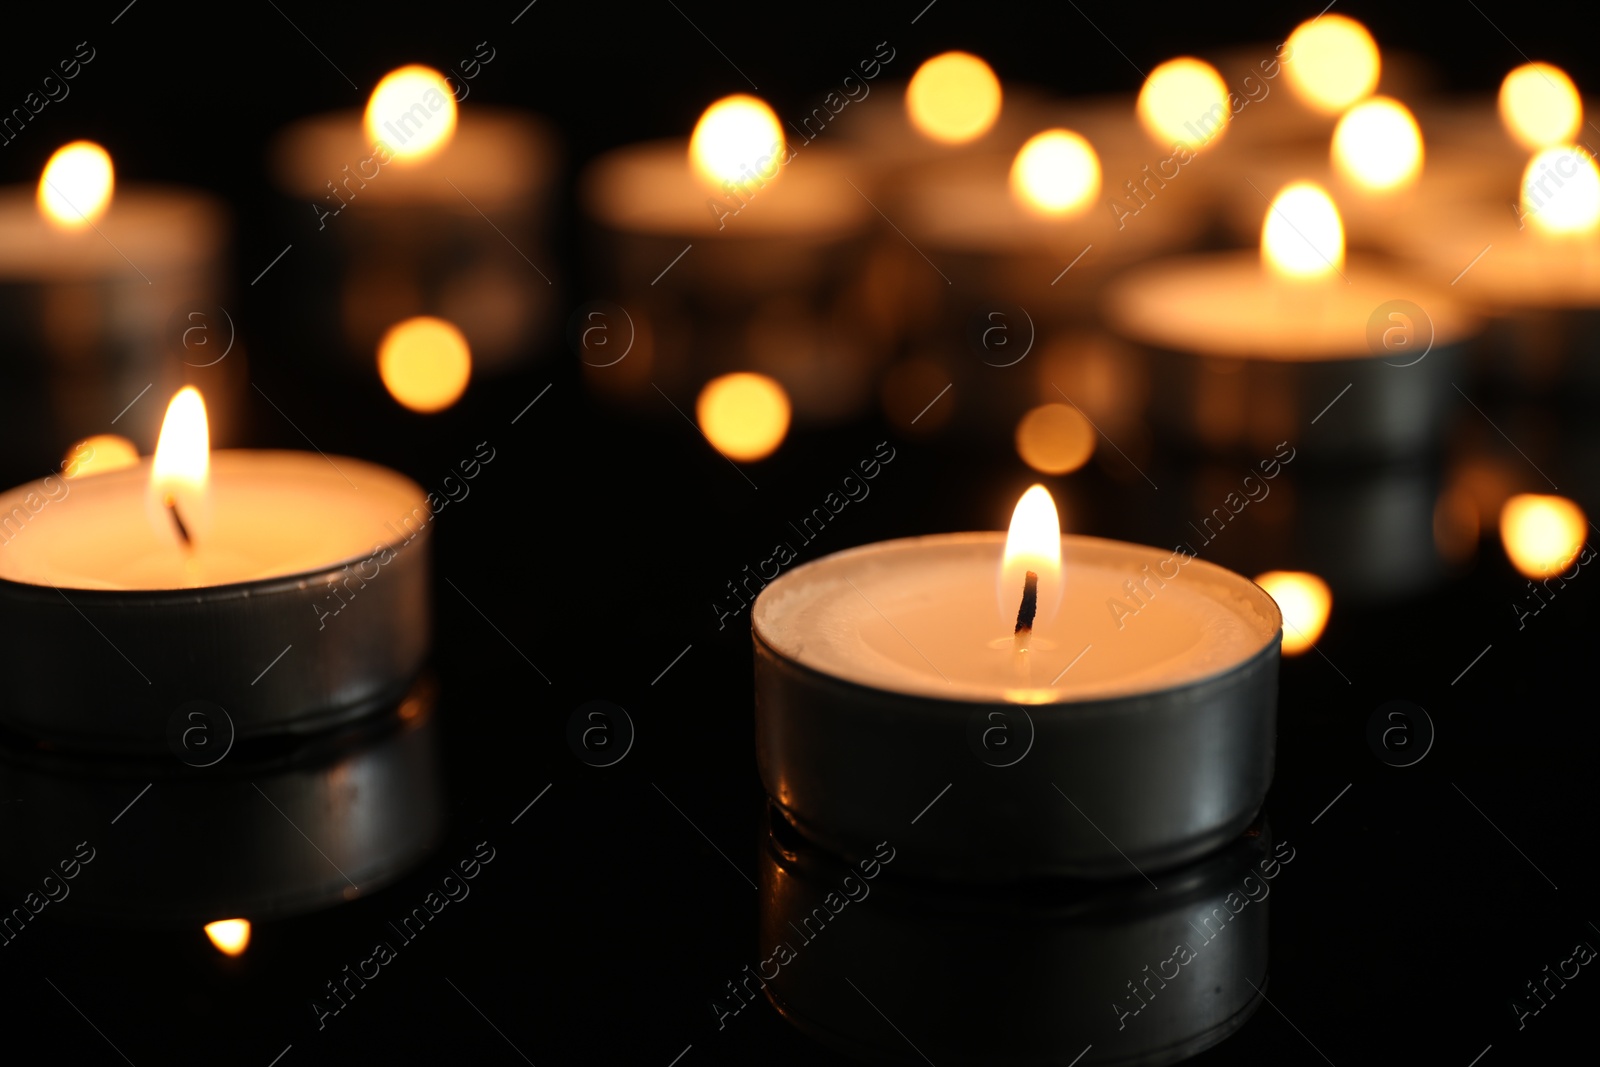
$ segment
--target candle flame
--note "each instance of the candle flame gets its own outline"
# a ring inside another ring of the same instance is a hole
[[[1374,192],[1392,192],[1412,184],[1420,174],[1423,160],[1423,144],[1420,130],[1410,111],[1400,102],[1377,95],[1353,107],[1342,116],[1335,129],[1332,145],[1333,163],[1345,177],[1362,188]]]
[[[1531,159],[1524,172],[1521,190],[1521,214],[1533,222],[1538,230],[1551,235],[1592,233],[1600,222],[1600,173],[1591,155],[1581,146],[1566,145],[1544,149]]]
[[[1040,630],[1053,619],[1059,606],[1063,590],[1060,519],[1054,500],[1044,485],[1034,484],[1022,495],[1014,510],[1004,548],[997,589],[999,612],[1009,634],[1014,627],[1029,571],[1037,574],[1037,610],[1033,629]]]
[[[423,65],[411,64],[397,69],[384,77],[373,90],[364,114],[364,131],[371,142],[384,144],[393,158],[404,163],[420,162],[434,156],[446,146],[454,136],[457,123],[456,101],[448,80],[436,70]]]
[[[228,919],[215,921],[205,925],[204,929],[207,936],[216,948],[229,957],[237,957],[243,954],[249,944],[251,933],[251,923],[244,919]]]
[[[1318,279],[1338,272],[1344,263],[1345,245],[1343,227],[1337,208],[1326,192],[1313,182],[1300,181],[1285,186],[1273,200],[1264,220],[1261,242],[1263,261],[1269,272],[1293,278]]]
[[[1330,589],[1321,578],[1308,572],[1272,571],[1258,575],[1254,580],[1278,603],[1283,619],[1282,653],[1286,656],[1298,655],[1312,648],[1325,629],[1331,609],[1332,598]]]
[[[998,78],[983,59],[966,52],[952,51],[931,58],[923,63],[914,74],[907,88],[906,105],[912,126],[924,136],[943,144],[961,144],[975,140],[989,131],[999,117],[1002,101],[1002,89]]]
[[[1209,144],[1225,131],[1233,115],[1227,85],[1215,68],[1200,59],[1185,56],[1164,62],[1151,71],[1139,93],[1136,108],[1140,121],[1149,135],[1164,147],[1175,144],[1196,150]]]
[[[735,94],[716,101],[706,109],[697,123],[690,140],[689,153],[691,164],[702,180],[719,189],[725,184],[765,183],[776,178],[785,157],[783,132],[775,113],[763,100],[748,94]]]
[[[1570,142],[1582,126],[1582,101],[1575,85],[1563,70],[1550,64],[1535,62],[1522,65],[1508,73],[1501,86],[1498,99],[1499,112],[1508,133],[1522,146],[1531,151]]]
[[[105,214],[110,205],[114,188],[114,170],[108,153],[99,145],[89,141],[75,141],[60,148],[51,156],[41,175],[37,196],[40,211],[49,222],[63,230],[79,230],[90,226]]]
[[[1011,191],[1017,200],[1036,213],[1054,217],[1065,217],[1079,214],[1098,196],[1101,186],[1101,166],[1097,155],[1088,141],[1076,132],[1059,128],[1045,131],[1030,138],[1016,155],[1010,174]]]
[[[1284,66],[1292,90],[1305,105],[1323,114],[1337,114],[1372,93],[1378,83],[1380,71],[1380,54],[1374,39],[1360,22],[1338,14],[1323,14],[1300,25],[1288,37]]]
[[[1584,547],[1588,521],[1582,509],[1570,499],[1554,495],[1520,494],[1508,498],[1500,513],[1500,533],[1508,557],[1519,572],[1532,579],[1544,579],[1560,573],[1568,567]]]
[[[200,393],[193,386],[186,386],[173,396],[166,411],[151,467],[148,497],[151,523],[168,539],[175,535],[188,545],[204,530],[208,513],[209,451],[209,431],[206,410]]]

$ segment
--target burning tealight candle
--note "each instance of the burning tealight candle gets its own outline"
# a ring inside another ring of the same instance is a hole
[[[45,442],[81,437],[107,428],[111,422],[149,447],[159,420],[159,409],[128,403],[154,382],[156,390],[170,392],[186,381],[204,383],[226,414],[241,381],[242,359],[208,363],[183,342],[223,330],[215,303],[224,254],[225,214],[219,203],[198,191],[120,182],[111,155],[100,144],[76,140],[53,152],[34,185],[0,189],[0,289],[19,310],[5,317],[0,345],[24,362],[34,355],[42,366],[31,372],[46,383],[47,398],[26,390],[0,399],[0,447],[32,466],[49,461],[35,451]],[[193,312],[183,325],[199,328],[180,339],[171,319]]]
[[[1453,346],[1469,336],[1475,324],[1441,289],[1377,263],[1346,260],[1341,216],[1326,193],[1313,183],[1295,182],[1281,190],[1265,212],[1259,253],[1220,253],[1158,263],[1123,276],[1108,293],[1109,317],[1119,333],[1146,346],[1168,386],[1153,395],[1158,422],[1177,436],[1222,449],[1260,450],[1287,439],[1320,444],[1324,452],[1413,453],[1434,444],[1449,397]]]
[[[841,552],[795,569],[766,586],[754,606],[758,761],[765,788],[803,830],[846,856],[865,855],[891,832],[907,869],[990,881],[1041,875],[1121,876],[1181,862],[1237,834],[1253,818],[1271,778],[1280,615],[1269,596],[1244,578],[1181,552],[1061,534],[1050,494],[1036,485],[1018,502],[1009,533],[943,535],[886,542]],[[952,795],[916,816],[944,788]]]
[[[158,747],[165,741],[170,715],[196,699],[224,709],[239,737],[342,720],[400,692],[419,669],[429,642],[426,536],[432,514],[419,487],[394,471],[349,458],[290,452],[209,451],[204,403],[192,388],[172,398],[153,461],[62,481],[51,476],[0,495],[0,603],[30,624],[3,645],[0,661],[19,676],[2,713],[8,725],[48,740],[91,748]],[[43,673],[23,666],[49,661],[64,648],[73,649],[75,670]]]
[[[554,132],[529,113],[470,101],[471,83],[495,57],[480,50],[476,58],[462,61],[452,76],[421,64],[408,64],[386,74],[373,89],[364,110],[344,110],[302,119],[281,133],[274,151],[278,184],[311,211],[303,217],[315,232],[333,231],[332,245],[317,245],[342,255],[343,286],[317,285],[309,299],[336,302],[321,314],[344,324],[348,351],[364,366],[382,334],[400,320],[428,314],[458,323],[483,371],[492,374],[523,359],[533,349],[528,342],[553,309],[551,263],[544,242],[559,153]]]

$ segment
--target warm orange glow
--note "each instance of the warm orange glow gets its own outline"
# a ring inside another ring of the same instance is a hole
[[[1553,235],[1588,234],[1600,223],[1600,173],[1592,156],[1583,147],[1568,145],[1548,148],[1535,155],[1525,169],[1521,189],[1521,212],[1539,231]]]
[[[1378,96],[1366,100],[1347,111],[1336,125],[1332,145],[1332,157],[1335,166],[1346,179],[1371,192],[1392,192],[1411,185],[1420,174],[1423,160],[1423,144],[1420,130],[1410,111],[1402,104],[1390,98]]]
[[[1509,134],[1523,147],[1532,151],[1572,141],[1582,125],[1582,102],[1575,85],[1563,70],[1547,63],[1528,63],[1511,70],[1502,83],[1498,98],[1500,116]]]
[[[1270,273],[1293,278],[1316,279],[1338,273],[1344,262],[1345,246],[1343,227],[1336,207],[1326,192],[1315,183],[1302,181],[1286,185],[1273,200],[1264,221],[1261,243],[1263,261]]]
[[[714,447],[731,459],[747,462],[763,459],[777,449],[786,436],[790,421],[790,404],[788,396],[779,383],[763,375],[743,372],[721,376],[708,382],[698,397],[696,411],[699,427]]]
[[[374,145],[382,141],[393,158],[403,163],[419,162],[434,156],[450,142],[455,132],[457,121],[456,102],[448,81],[437,70],[413,63],[387,74],[373,90],[364,115],[364,126],[367,137]]]
[[[185,386],[172,397],[164,417],[152,463],[147,495],[149,521],[166,538],[176,537],[187,542],[189,547],[203,538],[209,519],[209,430],[206,410],[200,393],[193,386]],[[177,532],[179,523],[184,533]]]
[[[1283,616],[1282,653],[1287,656],[1298,655],[1312,648],[1325,629],[1331,609],[1332,598],[1330,589],[1322,579],[1308,572],[1273,571],[1260,574],[1254,579],[1277,603]]]
[[[1029,466],[1042,473],[1057,475],[1077,470],[1084,465],[1093,454],[1097,437],[1093,427],[1080,411],[1066,404],[1050,403],[1034,408],[1025,414],[1017,426],[1015,440],[1018,453]]]
[[[77,442],[69,448],[62,464],[63,476],[70,479],[121,469],[137,464],[139,460],[138,450],[132,441],[115,434],[92,435]]]
[[[1038,134],[1028,140],[1017,154],[1010,173],[1010,183],[1013,197],[1038,214],[1060,217],[1081,213],[1098,195],[1101,187],[1101,169],[1098,157],[1089,142],[1076,132],[1064,129],[1051,129]]]
[[[460,331],[447,320],[421,315],[390,327],[380,342],[378,360],[380,376],[389,393],[404,406],[414,411],[428,413],[444,410],[456,402],[464,392],[471,374],[471,358],[469,346]]]
[[[230,957],[237,957],[243,954],[248,946],[251,934],[251,923],[244,919],[228,919],[215,921],[205,925],[204,929],[207,936],[218,950]]]
[[[1164,148],[1176,144],[1192,149],[1203,147],[1217,138],[1225,131],[1232,116],[1228,89],[1220,74],[1211,65],[1193,57],[1180,57],[1161,64],[1151,71],[1139,93],[1136,108],[1139,119],[1149,135]]]
[[[1374,39],[1361,23],[1338,14],[1322,15],[1298,26],[1287,39],[1288,51],[1284,66],[1291,88],[1299,99],[1313,110],[1326,114],[1337,114],[1373,92],[1379,80],[1380,54]]]
[[[701,179],[720,189],[724,182],[739,184],[770,181],[777,177],[785,154],[783,133],[776,115],[763,100],[747,94],[736,94],[718,100],[706,109],[697,123],[690,140],[689,153],[691,164]]]
[[[1053,497],[1044,486],[1035,484],[1024,493],[1014,509],[1005,545],[997,588],[997,599],[1000,615],[1008,634],[1015,625],[1028,571],[1038,576],[1036,630],[1050,622],[1056,614],[1062,594],[1061,532],[1059,515]]]
[[[989,131],[998,118],[1003,100],[1000,82],[988,64],[979,57],[954,50],[925,61],[914,74],[907,89],[906,103],[911,123],[922,135],[941,143],[958,144],[973,141]]]
[[[1500,514],[1500,534],[1507,554],[1516,569],[1529,578],[1543,579],[1564,571],[1580,553],[1586,541],[1587,521],[1584,511],[1573,501],[1554,495],[1521,494],[1508,498]]]
[[[42,173],[37,194],[39,209],[47,220],[61,229],[76,230],[89,227],[108,210],[114,191],[114,170],[108,153],[99,145],[88,141],[76,141],[62,147],[51,156]]]

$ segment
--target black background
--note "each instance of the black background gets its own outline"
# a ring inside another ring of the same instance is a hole
[[[790,1063],[836,1061],[763,1006],[719,1030],[706,1002],[756,954],[756,896],[730,865],[753,875],[763,809],[752,754],[750,639],[743,624],[719,631],[708,602],[891,430],[870,421],[796,436],[744,480],[677,417],[623,418],[586,395],[575,356],[552,334],[520,373],[434,417],[401,412],[375,383],[316,376],[317,360],[340,357],[296,320],[294,259],[253,287],[247,284],[286,243],[315,241],[314,220],[269,185],[265,160],[269,138],[295,117],[361,104],[378,76],[405,61],[448,67],[488,40],[498,55],[474,85],[474,100],[536,110],[560,128],[568,157],[552,272],[569,309],[594,296],[571,188],[577,166],[610,146],[686,131],[707,100],[748,86],[684,16],[756,81],[780,114],[805,105],[882,39],[899,48],[901,76],[934,52],[957,46],[988,56],[1000,74],[1065,94],[1137,89],[1136,63],[1281,35],[1316,9],[1270,4],[936,3],[911,25],[921,5],[584,5],[556,0],[498,5],[175,5],[139,0],[112,25],[119,3],[6,11],[0,42],[0,106],[11,106],[86,38],[99,52],[65,99],[0,151],[0,181],[31,183],[55,145],[83,136],[108,145],[124,178],[196,185],[225,197],[236,215],[234,290],[255,379],[268,395],[292,397],[294,421],[321,449],[390,464],[431,487],[485,439],[498,450],[466,499],[441,514],[435,543],[437,654],[451,827],[436,854],[393,888],[313,917],[260,924],[242,961],[223,961],[199,933],[111,930],[52,920],[0,952],[7,1062],[118,1063],[206,1063],[318,1062],[522,1062],[508,1040],[534,1063],[672,1063]],[[1488,538],[1473,562],[1428,595],[1335,612],[1318,654],[1284,661],[1277,777],[1266,813],[1301,857],[1275,886],[1271,972],[1274,1004],[1201,1062],[1473,1062],[1543,1062],[1587,1046],[1599,981],[1586,971],[1519,1033],[1510,1003],[1526,981],[1600,933],[1593,859],[1595,592],[1581,577],[1522,631],[1509,607],[1525,586]],[[1597,76],[1577,8],[1462,4],[1339,4],[1387,46],[1425,55],[1445,89],[1489,93],[1522,53],[1562,64],[1582,86]],[[848,509],[802,557],[909,533],[1002,527],[1012,501],[1033,480],[1001,431],[994,444],[902,442],[869,501]],[[473,894],[320,1033],[306,1001],[482,839],[499,850]],[[1185,535],[1148,499],[1155,491],[1106,463],[1049,483],[1085,502],[1081,531],[1163,544]],[[1380,764],[1364,739],[1369,713],[1397,697],[1428,708],[1439,734],[1429,758],[1405,770]],[[580,764],[564,739],[569,712],[592,698],[622,704],[639,731],[628,758],[606,770]],[[260,402],[239,437],[254,446],[304,447],[304,438]],[[1591,415],[1580,405],[1549,413],[1566,438],[1582,440]],[[1149,472],[1158,484],[1185,484],[1179,456],[1157,455]],[[133,811],[116,832],[160,834]],[[34,475],[0,457],[12,484]]]

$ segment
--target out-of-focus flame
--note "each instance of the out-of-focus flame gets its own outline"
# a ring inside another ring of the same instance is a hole
[[[1098,157],[1090,143],[1078,133],[1064,129],[1051,129],[1035,135],[1025,143],[1016,156],[1010,174],[1011,191],[1017,200],[1036,213],[1056,217],[1079,214],[1098,196],[1101,186],[1101,169]]]
[[[1232,117],[1229,92],[1220,74],[1210,64],[1193,57],[1180,57],[1162,63],[1151,71],[1139,93],[1136,106],[1138,116],[1147,133],[1163,147],[1175,144],[1196,150],[1211,143],[1225,131]]]
[[[1522,146],[1531,151],[1571,142],[1582,125],[1583,110],[1581,98],[1575,85],[1563,70],[1550,64],[1534,62],[1519,66],[1508,73],[1501,86],[1498,99],[1499,113],[1508,133]]]
[[[1333,135],[1332,156],[1335,166],[1346,178],[1362,188],[1374,192],[1391,192],[1411,185],[1420,174],[1423,161],[1423,143],[1420,130],[1410,111],[1402,104],[1388,97],[1377,96],[1368,99],[1350,109],[1340,118]]]
[[[748,462],[763,459],[777,449],[786,436],[791,412],[789,398],[779,383],[761,374],[740,372],[721,376],[708,382],[698,397],[696,411],[699,427],[714,447],[733,460]]]
[[[87,141],[75,141],[60,148],[49,159],[42,173],[37,192],[38,205],[43,216],[59,229],[76,230],[87,228],[103,216],[109,207],[114,192],[114,169],[109,155],[100,145]]]
[[[207,936],[215,947],[224,954],[230,957],[237,957],[243,954],[249,944],[251,933],[251,923],[245,919],[225,919],[211,922],[205,925],[204,929]]]
[[[768,182],[777,177],[785,154],[783,133],[776,115],[762,99],[746,94],[734,94],[716,101],[706,109],[697,123],[690,140],[689,153],[692,167],[701,180],[719,189],[726,183]]]
[[[470,378],[472,361],[468,343],[458,328],[446,320],[429,316],[420,316],[402,321],[389,329],[380,341],[378,359],[380,376],[387,390],[400,403],[413,411],[431,413],[443,410],[454,404],[464,392]]]
[[[1060,519],[1054,500],[1045,486],[1036,484],[1028,489],[1019,500],[1013,512],[1004,549],[997,587],[997,601],[1001,618],[1008,634],[1015,625],[1025,586],[1026,574],[1031,571],[1037,575],[1037,610],[1033,627],[1038,630],[1053,620],[1058,610],[1064,585],[1062,572]]]
[[[1544,579],[1560,573],[1568,567],[1584,547],[1588,521],[1582,509],[1571,500],[1556,495],[1520,494],[1508,498],[1500,513],[1500,534],[1506,553],[1517,570],[1529,578]]]
[[[1313,647],[1324,631],[1331,609],[1332,598],[1330,589],[1321,578],[1308,572],[1272,571],[1258,575],[1254,580],[1277,602],[1283,617],[1282,653],[1287,656],[1299,655]]]
[[[121,436],[112,434],[100,434],[84,438],[70,447],[62,463],[63,477],[70,479],[121,469],[138,464],[140,454],[133,442]]]
[[[1373,92],[1379,80],[1380,56],[1376,42],[1361,23],[1341,15],[1325,13],[1298,26],[1287,39],[1288,50],[1284,66],[1291,88],[1300,100],[1312,109],[1325,114],[1337,114]]]
[[[1553,235],[1592,233],[1600,222],[1600,171],[1586,150],[1578,146],[1566,145],[1544,149],[1532,158],[1525,169],[1521,189],[1521,213],[1540,231]]]
[[[1016,429],[1015,440],[1018,453],[1029,466],[1042,473],[1057,475],[1077,470],[1093,455],[1096,441],[1096,432],[1085,416],[1075,407],[1058,403],[1048,403],[1032,409],[1023,416]]]
[[[364,128],[370,142],[384,144],[393,158],[403,163],[421,162],[437,154],[453,139],[457,123],[456,101],[448,81],[437,71],[424,65],[412,64],[397,69],[384,77],[373,90],[364,115]]]
[[[952,51],[931,58],[923,63],[914,74],[907,89],[906,103],[911,124],[923,135],[941,143],[958,144],[972,141],[987,133],[999,116],[1002,102],[1002,90],[998,78],[984,60],[969,53]]]
[[[1261,243],[1263,262],[1270,273],[1292,278],[1315,279],[1339,272],[1344,262],[1345,246],[1343,226],[1337,208],[1326,192],[1313,182],[1300,181],[1285,186],[1272,201],[1264,221]]]

